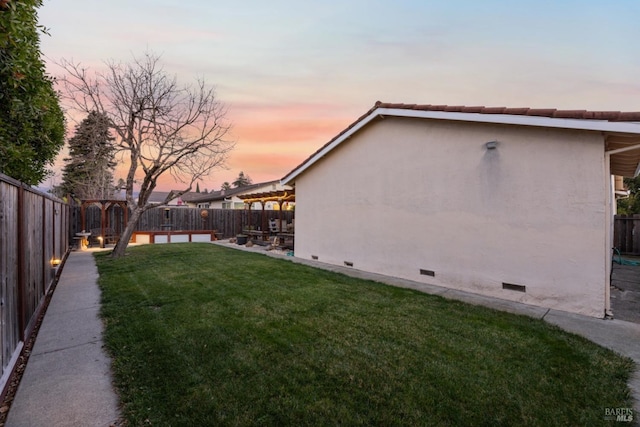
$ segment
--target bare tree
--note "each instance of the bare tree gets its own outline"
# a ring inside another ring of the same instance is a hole
[[[175,77],[168,75],[160,65],[160,56],[147,52],[140,58],[134,57],[131,63],[106,62],[106,72],[91,73],[79,64],[64,60],[59,65],[68,73],[60,79],[64,89],[63,95],[73,108],[85,113],[97,111],[107,116],[116,136],[116,145],[122,160],[129,164],[126,179],[126,198],[132,214],[112,254],[116,257],[123,256],[140,215],[145,211],[157,205],[149,203],[149,198],[161,175],[170,174],[176,182],[184,183],[183,190],[171,192],[162,204],[166,204],[171,200],[191,190],[193,183],[208,175],[212,170],[223,165],[234,144],[227,139],[231,127],[226,118],[226,108],[217,98],[213,89],[206,86],[205,81],[199,78],[194,86],[179,86]],[[134,184],[138,189],[138,198],[134,199]]]

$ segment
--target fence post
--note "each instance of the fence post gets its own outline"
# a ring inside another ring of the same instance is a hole
[[[46,235],[47,222],[46,213],[46,199],[42,198],[42,208],[42,228],[41,232],[42,262],[42,277],[43,281],[42,286],[42,295],[44,295],[46,291],[45,290],[47,287],[48,278],[46,254],[47,254]],[[40,296],[37,297],[40,299]]]
[[[631,238],[632,242],[631,252],[635,255],[640,255],[640,215],[638,214],[633,215],[632,225]]]
[[[24,200],[24,187],[21,183],[17,189],[18,198],[17,203],[18,207],[17,224],[18,229],[17,238],[18,275],[17,298],[17,305],[19,336],[19,340],[25,342],[25,300],[26,270],[25,272],[26,265],[24,257],[25,247],[25,223]]]

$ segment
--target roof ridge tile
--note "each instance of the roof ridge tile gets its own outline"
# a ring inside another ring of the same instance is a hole
[[[584,109],[567,109],[545,108],[515,107],[496,107],[476,106],[433,104],[417,104],[389,103],[376,101],[375,106],[366,113],[365,116],[378,108],[419,110],[426,111],[460,112],[465,113],[496,114],[535,116],[554,118],[560,118],[594,120],[623,121],[640,121],[640,111],[632,112],[608,111],[592,111]]]

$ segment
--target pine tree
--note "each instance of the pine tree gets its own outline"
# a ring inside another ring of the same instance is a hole
[[[238,176],[234,182],[231,184],[236,188],[246,186],[247,186],[253,183],[252,182],[251,178],[247,175],[245,175],[243,171],[240,171]]]
[[[112,197],[114,193],[113,178],[113,169],[116,164],[113,158],[115,150],[113,143],[114,139],[109,132],[109,122],[106,116],[95,111],[90,113],[76,128],[75,135],[69,139],[69,157],[64,159],[67,163],[63,169],[63,176],[60,190],[66,194],[72,194],[79,199],[107,199]]]

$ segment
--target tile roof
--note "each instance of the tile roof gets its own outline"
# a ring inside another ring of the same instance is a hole
[[[491,115],[504,115],[540,117],[563,119],[592,120],[611,122],[635,122],[640,123],[640,111],[634,112],[577,110],[565,110],[549,108],[537,108],[519,107],[515,108],[503,107],[470,106],[454,105],[413,104],[395,103],[388,103],[377,101],[374,106],[312,154],[283,177],[281,181],[289,182],[296,175],[298,170],[302,168],[309,162],[313,162],[314,157],[343,136],[378,109],[396,109],[441,112],[462,113],[471,113]]]
[[[467,113],[520,115],[529,116],[537,116],[553,118],[593,120],[603,120],[616,122],[629,121],[640,121],[640,111],[636,112],[604,111],[574,110],[562,110],[550,108],[544,108],[540,109],[524,107],[515,108],[501,107],[469,106],[455,106],[443,105],[421,104],[386,103],[377,101],[372,109],[369,110],[365,116],[378,108],[400,109],[430,111],[456,112]]]

